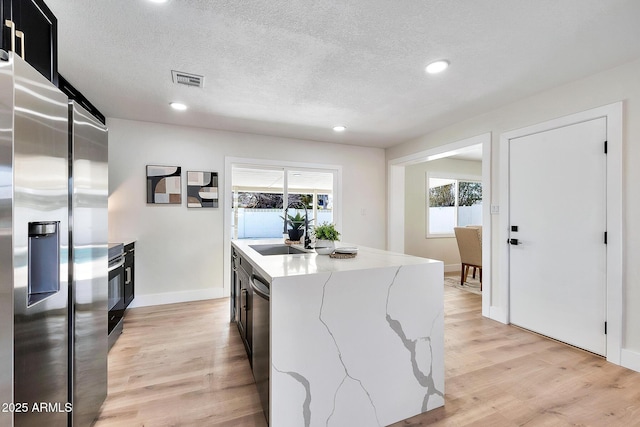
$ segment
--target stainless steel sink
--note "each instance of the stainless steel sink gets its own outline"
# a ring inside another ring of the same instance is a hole
[[[271,255],[277,255],[300,254],[310,253],[309,252],[299,248],[293,247],[289,245],[283,244],[262,244],[260,245],[249,245],[249,247],[253,249],[260,254],[264,256]]]

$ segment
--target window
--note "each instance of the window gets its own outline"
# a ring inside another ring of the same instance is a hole
[[[446,237],[454,235],[454,226],[478,225],[482,224],[482,189],[481,178],[435,176],[428,173],[427,178],[427,212],[426,216],[427,224],[427,237]]]
[[[301,202],[306,206],[311,226],[334,221],[333,210],[334,178],[336,171],[323,169],[311,169],[279,167],[271,167],[252,165],[232,165],[233,215],[233,238],[269,238],[282,237],[284,224],[283,216],[285,207],[283,201],[288,200],[287,206],[295,202]],[[304,214],[304,209],[299,204],[297,209],[293,207],[288,210],[289,215]]]

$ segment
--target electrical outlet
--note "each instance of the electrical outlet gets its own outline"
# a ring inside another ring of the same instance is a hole
[[[491,214],[499,214],[499,205],[491,205],[490,210]]]

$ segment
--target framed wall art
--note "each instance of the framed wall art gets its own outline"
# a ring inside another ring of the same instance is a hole
[[[170,166],[146,165],[147,189],[147,204],[181,204],[182,200],[181,195],[181,167],[177,166]]]
[[[192,208],[219,208],[218,189],[218,172],[191,171],[187,171],[187,207]]]

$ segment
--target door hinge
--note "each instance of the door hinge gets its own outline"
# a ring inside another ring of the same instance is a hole
[[[604,141],[604,153],[607,154],[608,152],[608,141]]]
[[[605,320],[604,325],[604,334],[607,335],[607,323]]]
[[[605,230],[604,235],[604,244],[607,244],[607,236],[608,238],[607,234],[608,234]]]

